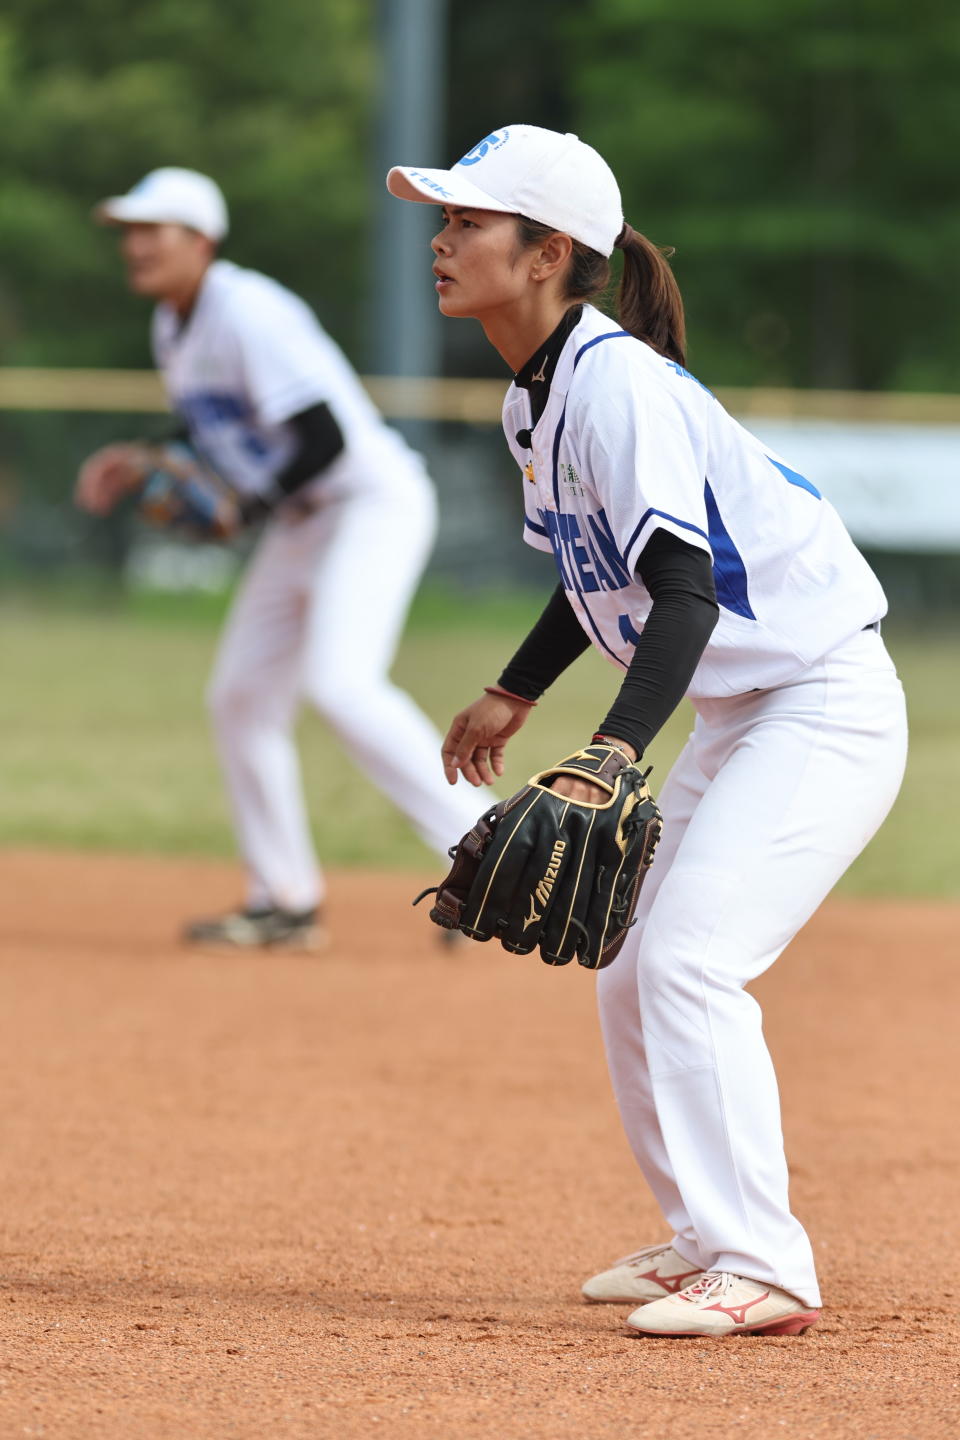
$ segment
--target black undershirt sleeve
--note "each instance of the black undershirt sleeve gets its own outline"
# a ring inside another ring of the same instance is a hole
[[[599,732],[631,743],[640,756],[685,695],[694,672],[719,617],[711,558],[706,551],[681,540],[667,531],[658,529],[644,548],[637,565],[637,575],[647,589],[653,602],[617,697],[600,726]]]
[[[344,449],[344,436],[328,405],[324,401],[293,416],[287,422],[294,431],[297,442],[296,448],[290,460],[274,478],[271,492],[264,496],[250,496],[242,502],[241,510],[245,523],[253,523],[275,510],[276,506],[322,472]]]
[[[598,731],[631,743],[640,756],[683,697],[719,616],[710,554],[659,528],[645,547],[637,564],[637,575],[649,593],[653,603],[617,697]],[[516,695],[534,702],[590,644],[561,586],[556,587],[541,616],[499,678],[498,685]]]
[[[588,647],[590,642],[571,606],[562,585],[557,585],[542,614],[500,676],[498,683],[503,689],[530,701],[536,701],[543,693]]]

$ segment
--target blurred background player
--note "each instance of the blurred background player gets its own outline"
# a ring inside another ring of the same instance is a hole
[[[248,879],[245,901],[237,910],[187,925],[188,941],[242,947],[285,945],[313,948],[322,942],[324,880],[313,849],[293,732],[299,702],[305,698],[328,721],[358,765],[410,819],[426,842],[443,855],[475,819],[476,802],[468,785],[449,791],[439,761],[439,736],[412,700],[387,678],[406,611],[434,540],[435,496],[421,459],[382,420],[346,359],[303,301],[275,281],[217,257],[229,225],[225,199],[214,181],[194,171],[166,167],[150,173],[126,195],[107,199],[94,210],[97,221],[120,228],[120,247],[131,291],[155,300],[151,343],[171,403],[199,454],[239,492],[236,527],[267,521],[228,619],[209,687],[208,702]],[[132,442],[98,449],[82,466],[75,491],[79,506],[101,515],[141,484]]]

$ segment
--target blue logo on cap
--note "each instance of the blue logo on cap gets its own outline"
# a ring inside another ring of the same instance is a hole
[[[467,166],[476,164],[491,151],[501,148],[507,141],[509,137],[509,129],[502,132],[493,132],[468,151],[457,164]]]
[[[450,198],[451,192],[444,188],[441,184],[431,177],[419,171],[410,171],[411,178],[417,181],[422,185],[432,190],[440,196],[446,198]]]

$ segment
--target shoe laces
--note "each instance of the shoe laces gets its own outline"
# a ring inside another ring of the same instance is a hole
[[[677,1298],[684,1299],[693,1303],[718,1293],[724,1289],[730,1277],[724,1272],[705,1272],[695,1281],[679,1292]]]

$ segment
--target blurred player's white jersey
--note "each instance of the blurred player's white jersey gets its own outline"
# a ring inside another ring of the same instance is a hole
[[[690,698],[714,698],[780,685],[886,613],[886,601],[878,581],[852,542],[838,514],[813,485],[730,417],[712,394],[681,366],[664,358],[591,306],[586,306],[556,365],[547,406],[525,447],[516,436],[532,427],[528,391],[512,385],[504,403],[503,424],[510,449],[524,473],[525,539],[535,548],[553,553],[566,592],[591,641],[615,663],[628,665],[652,599],[634,574],[639,555],[656,529],[662,528],[711,553],[721,616],[689,687]]]
[[[185,324],[170,305],[160,304],[154,312],[152,335],[154,353],[173,409],[187,422],[195,445],[242,494],[264,493],[291,456],[295,442],[287,420],[318,403],[327,402],[344,436],[344,451],[327,467],[322,482],[322,498],[388,485],[390,470],[400,457],[410,458],[402,437],[385,425],[340,349],[326,333],[307,304],[283,286],[259,273],[219,259],[208,269],[195,307]]]
[[[196,305],[185,325],[166,304],[154,311],[153,344],[173,408],[187,421],[193,442],[223,476],[244,493],[267,493],[297,444],[290,418],[320,403],[327,403],[343,434],[344,448],[316,479],[295,491],[298,504],[268,520],[235,599],[218,654],[208,698],[248,876],[247,906],[307,912],[324,898],[324,880],[313,849],[292,729],[300,700],[312,704],[339,735],[359,767],[408,815],[425,841],[442,854],[474,823],[478,803],[467,781],[448,787],[439,761],[440,737],[412,700],[392,683],[388,674],[408,604],[433,544],[436,502],[422,459],[383,422],[345,357],[304,302],[272,279],[222,260],[207,270]]]

